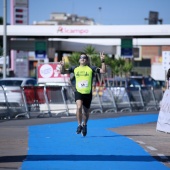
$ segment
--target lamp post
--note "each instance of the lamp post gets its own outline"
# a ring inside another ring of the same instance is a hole
[[[3,68],[3,78],[6,78],[6,51],[7,47],[6,38],[6,34],[7,30],[6,25],[6,20],[7,16],[6,18],[7,13],[6,10],[7,12],[6,8],[7,4],[7,0],[4,0],[3,3],[3,32],[4,30],[3,37],[3,55],[4,59]]]
[[[102,7],[97,8],[99,9],[99,19],[101,21],[99,21],[101,25],[102,19],[102,14],[101,16]]]

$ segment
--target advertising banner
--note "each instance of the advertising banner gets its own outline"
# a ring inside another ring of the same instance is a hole
[[[70,75],[68,74],[61,74],[60,71],[60,64],[58,63],[40,63],[39,65],[38,63],[37,73],[38,83],[48,83],[46,84],[50,83],[54,83],[58,85],[66,85],[68,84],[70,79]]]
[[[167,71],[170,67],[170,51],[163,51],[162,54],[162,66],[165,71]]]

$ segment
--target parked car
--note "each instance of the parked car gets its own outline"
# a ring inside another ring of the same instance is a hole
[[[157,88],[161,88],[162,87],[160,83],[158,82],[160,81],[157,81],[151,77],[149,76],[131,76],[130,79],[132,80],[136,80],[140,85],[141,86],[151,86]]]
[[[162,87],[163,93],[166,89],[166,82],[165,81],[157,80],[156,80],[159,86]]]
[[[1,85],[6,86],[23,86],[32,85],[36,85],[37,83],[35,79],[33,78],[23,78],[13,77],[10,77],[6,78],[0,79],[0,85],[3,86]]]
[[[109,78],[105,79],[106,87],[104,90],[103,88],[103,93],[102,97],[103,101],[107,101],[108,99],[111,100],[109,97],[109,95],[107,89],[108,88],[110,88],[110,91],[111,89],[115,98],[115,100],[123,102],[128,102],[128,99],[126,89],[128,87],[140,87],[140,84],[134,79],[127,78],[123,77],[115,77],[113,78]]]
[[[9,77],[11,78],[6,78],[0,79],[0,107],[3,108],[3,107],[8,105],[5,104],[8,104],[9,109],[10,107],[10,113],[13,116],[17,114],[22,110],[22,107],[24,107],[23,97],[21,87],[25,86],[29,86],[29,85],[33,86],[36,85],[37,82],[36,81],[34,78],[25,78]]]
[[[140,84],[137,80],[129,78],[120,77],[117,77],[113,78],[107,78],[106,81],[106,86],[109,87],[140,87]]]

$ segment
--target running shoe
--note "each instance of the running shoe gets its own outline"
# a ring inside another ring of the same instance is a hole
[[[80,134],[82,130],[82,126],[80,124],[77,128],[77,129],[76,133],[79,134]]]
[[[82,131],[81,132],[83,136],[86,136],[87,134],[87,125],[83,125],[82,127]]]

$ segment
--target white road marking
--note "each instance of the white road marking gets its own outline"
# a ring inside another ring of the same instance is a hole
[[[148,149],[153,150],[151,151],[157,150],[157,149],[151,146],[147,146]]]
[[[146,144],[142,141],[135,141],[140,144]]]
[[[162,159],[169,159],[163,154],[156,154]]]

